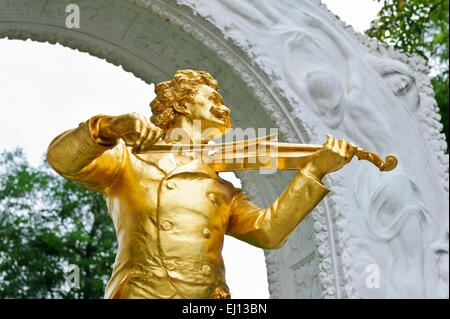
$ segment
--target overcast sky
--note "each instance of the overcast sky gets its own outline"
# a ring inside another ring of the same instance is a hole
[[[149,103],[153,97],[153,87],[136,78],[130,73],[125,72],[120,68],[92,56],[60,46],[33,42],[1,39],[0,44],[0,106],[1,110],[0,123],[0,151],[18,146],[23,147],[31,163],[35,166],[41,162],[42,156],[53,137],[65,130],[75,127],[81,122],[96,114],[116,115],[131,112],[149,114]],[[269,298],[263,251],[227,236],[223,252],[226,268],[226,277],[233,298]],[[374,19],[381,5],[371,0],[323,0],[328,8],[357,30],[362,31],[368,28],[370,21]],[[230,180],[239,188],[240,182],[235,179]]]

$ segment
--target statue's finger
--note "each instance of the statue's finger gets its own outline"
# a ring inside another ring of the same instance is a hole
[[[332,140],[335,138],[330,134],[326,134],[327,141],[324,143],[327,144],[330,146],[331,146]]]
[[[141,146],[148,137],[150,130],[148,126],[144,124],[143,126],[142,124],[142,130],[141,130],[139,138],[138,138],[133,147],[133,152],[139,152],[141,147]]]
[[[347,160],[349,160],[351,158],[351,154],[350,152],[351,148],[349,144],[346,140],[341,140],[341,144],[340,151],[341,155]]]
[[[339,153],[343,158],[348,159],[347,144],[349,143],[345,140],[341,139],[337,141],[339,152]]]
[[[163,135],[164,134],[163,130],[158,127],[155,127],[154,130],[155,134],[153,138],[152,143],[153,144],[159,141],[159,140]]]
[[[136,141],[139,137],[137,133],[129,133],[122,136],[122,140],[125,142],[126,146],[130,146],[133,147],[135,145]]]
[[[162,130],[158,127],[156,126],[147,119],[146,118],[146,123],[150,131],[150,132],[148,136],[147,141],[146,143],[151,144],[149,145],[156,143],[159,139],[161,134],[160,133]]]
[[[351,148],[351,155],[352,157],[356,155],[358,150],[358,147],[352,143],[349,143],[349,144]]]
[[[350,143],[346,141],[345,142],[344,146],[343,144],[343,149],[345,152],[345,156],[347,160],[351,159],[353,156],[352,152],[352,148],[351,143]]]
[[[155,143],[159,140],[158,134],[159,134],[157,130],[155,128],[151,128],[150,131],[150,132],[146,141],[146,145],[147,144],[151,145]]]
[[[340,149],[339,140],[337,140],[333,138],[332,145],[331,143],[333,152],[338,153],[340,152]]]

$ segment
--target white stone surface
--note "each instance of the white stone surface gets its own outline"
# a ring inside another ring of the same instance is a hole
[[[325,182],[333,191],[300,226],[282,249],[265,253],[272,298],[448,298],[448,155],[444,154],[446,146],[425,62],[421,58],[399,53],[355,32],[340,21],[318,1],[219,0],[123,1],[75,1],[81,8],[81,28],[69,30],[64,27],[65,1],[22,0],[18,1],[0,0],[0,37],[6,37],[55,42],[105,58],[149,82],[165,81],[178,69],[187,67],[208,70],[218,79],[226,101],[232,109],[234,125],[242,127],[278,127],[283,141],[322,143],[326,132],[350,140],[362,147],[384,155],[395,154],[400,162],[394,172],[380,173],[369,163],[355,161],[342,170],[327,177]],[[266,205],[281,193],[292,174],[284,172],[270,176],[240,173],[244,188],[255,202]],[[374,270],[378,270],[379,288],[372,288]]]

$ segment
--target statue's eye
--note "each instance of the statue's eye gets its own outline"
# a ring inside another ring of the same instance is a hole
[[[209,96],[209,100],[214,103],[217,104],[224,104],[224,102],[222,98],[219,94],[212,94]]]
[[[215,103],[219,103],[220,99],[219,97],[215,95],[211,95],[209,98],[210,101]]]

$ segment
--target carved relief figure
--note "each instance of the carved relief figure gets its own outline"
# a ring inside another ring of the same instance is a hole
[[[366,293],[375,293],[374,297],[395,298],[399,296],[407,298],[425,298],[432,295],[436,280],[433,276],[434,270],[434,264],[433,253],[430,247],[433,241],[436,228],[433,224],[426,204],[421,197],[421,193],[418,187],[405,175],[384,176],[379,178],[366,176],[363,171],[358,177],[367,179],[356,183],[359,189],[358,194],[362,197],[368,195],[367,199],[362,198],[358,199],[363,216],[364,231],[367,231],[368,237],[360,239],[358,246],[370,251],[372,255],[358,261],[359,267],[363,268],[372,263],[377,264],[380,269],[380,276],[381,280],[379,289]],[[361,268],[358,274],[365,278],[364,272]],[[371,179],[371,186],[363,185]],[[364,283],[364,279],[360,277],[360,284]]]
[[[319,29],[338,49],[345,59],[348,77],[345,83],[329,64],[321,64],[309,69],[303,82],[297,75],[295,69],[290,68],[288,62],[284,66],[284,72],[292,88],[306,103],[314,107],[320,118],[321,122],[331,129],[339,130],[352,137],[353,142],[368,148],[372,148],[380,152],[385,152],[389,149],[391,142],[386,134],[389,130],[384,123],[384,119],[380,116],[375,107],[367,97],[364,77],[360,71],[364,66],[358,51],[351,47],[343,37],[320,19],[303,11],[303,20],[310,26]],[[292,53],[296,46],[320,46],[320,40],[315,40],[313,36],[306,31],[301,29],[291,30],[285,33],[289,37],[285,44],[286,61],[292,60]],[[305,50],[313,50],[306,47]]]
[[[449,281],[449,239],[448,220],[446,223],[447,229],[443,233],[431,246],[435,263],[437,267],[437,284],[436,286],[438,290],[436,295],[440,298],[449,299],[449,291],[448,287]]]
[[[417,86],[415,77],[412,71],[403,63],[391,59],[383,58],[379,58],[374,56],[368,55],[365,59],[386,82],[386,83],[392,91],[406,106],[409,110],[414,111],[420,106],[420,95]]]

